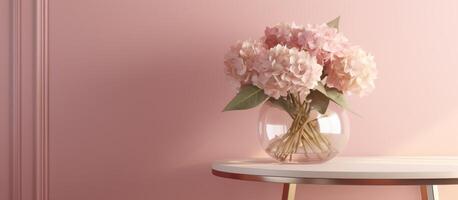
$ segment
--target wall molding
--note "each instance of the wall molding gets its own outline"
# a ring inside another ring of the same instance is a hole
[[[11,97],[10,118],[11,131],[10,182],[10,200],[17,200],[29,199],[38,200],[49,200],[49,35],[48,31],[49,9],[49,5],[48,0],[10,0],[11,10],[11,40],[10,44],[11,68],[11,89],[10,93]]]
[[[12,153],[11,160],[12,158],[11,189],[11,193],[10,195],[12,200],[22,200],[22,127],[22,89],[22,26],[22,0],[17,0],[13,1],[12,10],[13,14],[12,15],[12,53],[12,101],[11,126]]]
[[[48,0],[37,0],[36,5],[37,8],[36,13],[36,30],[36,86],[35,90],[36,102],[35,128],[36,146],[36,182],[35,184],[36,200],[49,200],[49,34],[48,30],[49,26],[49,4]]]

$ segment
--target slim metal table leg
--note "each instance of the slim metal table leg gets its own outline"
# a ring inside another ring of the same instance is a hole
[[[282,200],[293,200],[295,199],[296,185],[296,184],[285,183],[283,186]]]
[[[421,185],[421,200],[439,200],[439,194],[437,185]]]

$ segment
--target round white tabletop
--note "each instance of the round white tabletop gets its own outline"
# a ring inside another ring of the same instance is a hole
[[[449,184],[458,184],[458,157],[338,157],[330,161],[320,164],[283,164],[270,160],[249,160],[227,161],[215,162],[212,167],[212,173],[217,176],[245,180],[270,182],[285,183],[331,184],[356,185],[426,185]]]

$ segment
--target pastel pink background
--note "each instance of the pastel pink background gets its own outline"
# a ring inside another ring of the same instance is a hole
[[[165,199],[280,199],[281,185],[230,180],[214,177],[209,173],[212,160],[264,156],[256,138],[257,109],[246,111],[222,113],[222,109],[235,93],[224,77],[222,59],[229,46],[237,40],[257,37],[262,34],[265,26],[280,22],[319,23],[341,16],[341,29],[351,40],[375,55],[379,70],[379,78],[376,91],[366,98],[351,98],[352,107],[362,118],[351,116],[351,140],[343,155],[458,155],[457,143],[458,97],[458,61],[456,54],[458,50],[458,1],[450,0],[435,1],[381,0],[375,1],[353,0],[340,1],[306,0],[288,1],[260,0],[256,1],[174,0],[162,1],[140,0],[50,0],[50,200],[63,200],[130,199],[134,200]],[[391,199],[408,200],[419,199],[419,188],[408,186],[322,186],[300,185],[296,199],[326,200],[331,199]],[[9,119],[6,110],[10,102],[5,96],[8,92],[8,64],[1,59],[0,129],[0,199],[6,199],[2,191],[7,191],[8,156],[6,146]],[[6,29],[8,21],[1,17],[1,53],[2,59],[8,51],[4,44],[10,36]],[[456,199],[458,192],[455,186],[440,186],[441,199]],[[6,15],[7,0],[2,0],[1,15]]]

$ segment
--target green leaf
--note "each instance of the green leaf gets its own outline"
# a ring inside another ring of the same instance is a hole
[[[307,95],[307,99],[311,101],[310,106],[311,104],[311,108],[317,111],[322,114],[324,114],[326,111],[329,104],[329,98],[318,90],[312,90],[308,96]]]
[[[343,94],[341,92],[334,88],[329,88],[325,87],[322,83],[319,83],[315,89],[323,94],[327,97],[332,101],[340,106],[345,109],[349,109],[348,103],[346,101]]]
[[[325,86],[321,83],[319,83],[317,87],[314,89],[325,95],[332,101],[344,109],[360,117],[362,116],[355,112],[350,109],[349,105],[345,99],[345,97],[343,93],[338,90],[334,88],[330,88]]]
[[[327,94],[326,91],[326,89],[324,85],[320,82],[317,83],[319,84],[315,87],[315,91],[316,90],[320,92],[325,95]]]
[[[339,24],[340,16],[337,17],[331,21],[327,23],[328,26],[333,28],[337,28],[335,29],[339,30]]]
[[[249,109],[255,107],[265,101],[268,97],[268,96],[264,94],[263,90],[255,86],[251,85],[246,85],[241,87],[239,92],[227,105],[224,109],[223,111],[240,110]]]
[[[273,104],[280,107],[281,108],[285,111],[291,116],[294,116],[296,112],[296,109],[294,105],[290,102],[283,98],[276,99],[272,98],[269,98],[269,101]]]
[[[333,101],[337,104],[346,109],[350,108],[344,96],[341,92],[334,88],[327,88],[326,90],[327,94],[327,97]]]

